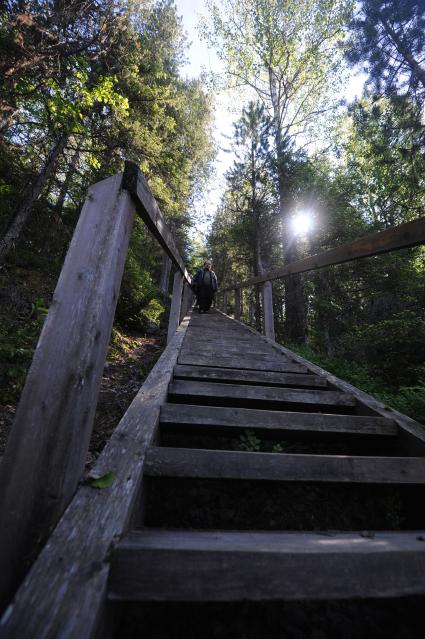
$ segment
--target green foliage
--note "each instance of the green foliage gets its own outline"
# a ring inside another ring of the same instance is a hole
[[[411,386],[403,385],[394,390],[393,378],[391,386],[380,376],[378,370],[372,370],[364,363],[354,361],[348,358],[344,353],[330,357],[319,353],[307,345],[292,344],[287,347],[340,378],[380,400],[385,404],[418,421],[425,424],[425,370],[423,366],[416,368],[417,382]]]
[[[35,318],[29,318],[20,325],[14,326],[12,330],[10,325],[3,320],[0,327],[0,404],[13,404],[18,400],[24,384],[27,372],[32,360],[33,354],[39,335],[44,318],[44,311],[40,314],[35,305]]]
[[[115,480],[115,474],[110,471],[99,477],[94,477],[90,476],[90,486],[97,489],[103,489],[108,488],[112,486]]]
[[[358,329],[354,341],[360,345],[361,351],[365,356],[370,369],[381,376],[387,384],[391,386],[415,382],[417,379],[419,367],[424,375],[425,371],[423,366],[425,359],[425,319],[412,311],[405,310],[395,314],[390,318],[379,321],[374,324]]]
[[[418,91],[423,95],[425,87],[425,71],[422,64],[425,41],[425,7],[422,0],[363,0],[350,25],[350,47],[346,56],[352,64],[362,63],[369,73],[372,85],[378,93],[385,91],[390,95],[401,91],[413,94]]]
[[[136,330],[143,331],[148,327],[149,323],[159,324],[161,316],[165,309],[157,298],[158,292],[157,287],[154,283],[150,274],[138,263],[134,255],[130,254],[127,260],[123,278],[116,316],[118,321],[124,325]]]
[[[254,432],[250,430],[247,430],[240,436],[239,441],[238,448],[243,451],[250,452],[255,452],[261,450],[261,440],[256,436]]]

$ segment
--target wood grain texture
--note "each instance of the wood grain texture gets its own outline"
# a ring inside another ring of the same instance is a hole
[[[60,275],[19,404],[14,424],[0,470],[0,509],[4,517],[0,532],[0,557],[2,568],[2,588],[0,601],[4,601],[17,585],[73,495],[83,472],[94,418],[100,384],[125,262],[134,213],[134,206],[128,193],[121,190],[121,173],[91,186]]]
[[[143,174],[136,163],[128,160],[125,163],[125,168],[123,178],[123,188],[127,189],[132,195],[138,211],[149,230],[185,278],[188,283],[191,284],[191,278],[187,272],[183,261],[177,248],[173,235],[166,224],[158,204],[153,195]]]
[[[275,339],[274,321],[273,306],[273,302],[272,283],[269,281],[264,281],[262,288],[263,309],[264,315],[264,332],[265,336],[273,340]]]
[[[145,466],[145,473],[150,476],[171,477],[183,477],[225,479],[312,482],[360,483],[383,484],[425,484],[425,458],[378,457],[290,454],[224,451],[163,447],[150,447],[147,452]]]
[[[341,391],[350,393],[357,401],[360,409],[362,409],[373,415],[377,415],[391,419],[396,423],[400,430],[400,435],[405,437],[404,447],[410,454],[417,455],[425,455],[425,426],[407,416],[384,404],[375,398],[313,363],[309,361],[278,343],[263,336],[253,329],[231,318],[225,317],[227,322],[232,322],[264,341],[270,344],[273,348],[299,365],[305,367],[305,372],[309,372],[313,374],[319,375],[328,382],[329,386]],[[220,314],[219,310],[216,314]]]
[[[174,373],[174,378],[179,379],[227,382],[235,382],[247,384],[256,384],[268,386],[289,386],[298,387],[327,388],[327,381],[316,375],[309,375],[271,372],[263,371],[251,371],[235,369],[226,369],[213,367],[191,366],[178,364],[175,368]]]
[[[297,373],[307,373],[307,367],[286,360],[272,359],[263,357],[261,360],[251,358],[248,356],[214,356],[190,354],[186,351],[179,356],[178,363],[181,364],[203,366],[210,366],[226,368],[238,368],[242,370],[251,370]]]
[[[296,389],[260,386],[241,385],[204,382],[196,382],[181,380],[174,380],[169,386],[169,398],[186,397],[195,398],[200,400],[204,398],[223,399],[251,400],[267,402],[278,402],[296,404],[310,404],[324,406],[335,406],[348,407],[355,406],[355,401],[350,395],[336,391],[308,389]]]
[[[203,433],[203,427],[209,427],[212,432],[220,432],[220,427],[229,431],[242,431],[249,429],[285,434],[285,437],[289,432],[300,433],[319,433],[323,436],[327,434],[346,434],[362,436],[366,435],[395,437],[398,432],[396,424],[390,420],[380,417],[322,414],[261,410],[238,408],[216,407],[210,406],[206,411],[204,406],[180,404],[166,404],[161,407],[160,421],[161,425],[180,425],[195,426],[194,432]]]
[[[114,478],[111,486],[102,490],[84,484],[79,489],[16,595],[15,599],[0,621],[0,632],[2,639],[53,639],[63,638],[93,639],[98,614],[104,602],[109,571],[109,557],[112,547],[128,529],[139,494],[146,449],[153,439],[158,422],[160,407],[165,400],[167,388],[187,324],[185,320],[154,367],[106,446],[91,474],[95,478],[111,472]]]
[[[115,600],[202,601],[314,600],[365,597],[390,597],[425,594],[425,544],[419,539],[424,533],[376,533],[369,538],[357,533],[283,533],[200,531],[174,531],[150,530],[131,533],[115,550],[112,562],[110,598]]]
[[[233,286],[241,288],[281,278],[292,274],[301,273],[357,259],[380,254],[399,249],[416,246],[425,243],[425,217],[380,232],[374,233],[354,241],[316,255],[289,264],[282,268],[246,280]],[[231,289],[222,289],[226,291]]]
[[[234,291],[235,307],[234,313],[235,315],[235,319],[240,320],[241,314],[241,289],[237,287]]]
[[[183,284],[183,277],[180,271],[177,270],[174,275],[172,295],[171,305],[169,319],[167,337],[167,345],[172,340],[179,325],[181,317],[182,294]]]

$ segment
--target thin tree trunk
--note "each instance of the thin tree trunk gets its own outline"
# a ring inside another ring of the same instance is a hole
[[[8,109],[2,109],[5,111],[10,109],[10,113],[6,116],[0,117],[0,134],[1,134],[5,131],[12,125],[14,120],[16,116],[19,112],[19,108],[12,108]]]
[[[414,57],[411,52],[403,43],[401,39],[397,33],[390,25],[386,20],[380,17],[382,23],[385,29],[393,41],[397,50],[403,57],[409,66],[412,72],[419,80],[425,89],[425,70]]]
[[[59,192],[58,198],[55,207],[56,211],[59,215],[62,213],[63,207],[67,194],[69,190],[69,185],[76,168],[80,155],[80,150],[78,147],[71,158],[71,159]]]
[[[299,274],[285,277],[285,329],[286,339],[290,342],[305,343],[307,336],[307,316],[306,299],[302,276]],[[297,260],[297,252],[295,240],[292,236],[289,226],[289,211],[285,209],[285,200],[289,200],[285,192],[288,188],[288,177],[285,172],[283,164],[283,158],[281,158],[279,164],[278,170],[279,192],[280,209],[282,218],[284,222],[285,235],[284,242],[284,260],[285,264],[289,264]]]
[[[57,161],[65,146],[70,134],[62,134],[49,154],[43,168],[34,184],[30,185],[24,193],[23,199],[12,223],[4,236],[0,241],[0,264],[4,261],[9,252],[14,246],[20,235],[34,204],[41,194],[56,166]]]

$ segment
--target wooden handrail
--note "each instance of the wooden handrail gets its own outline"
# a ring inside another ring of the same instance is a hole
[[[0,466],[0,511],[3,515],[0,530],[0,563],[3,569],[0,584],[0,609],[13,592],[71,499],[83,474],[112,326],[128,249],[135,209],[141,214],[148,227],[175,264],[181,279],[191,282],[170,232],[142,174],[135,164],[127,162],[124,174],[117,174],[90,187],[62,269],[23,390],[5,453]],[[175,303],[180,314],[181,296]]]
[[[157,203],[151,192],[144,176],[135,162],[130,161],[126,161],[123,177],[123,188],[129,191],[132,196],[136,206],[137,211],[140,215],[148,228],[170,258],[175,266],[182,274],[188,283],[191,284],[191,278],[187,271],[174,241],[173,235],[167,226]]]
[[[377,232],[337,247],[292,263],[282,267],[225,288],[221,292],[229,291],[238,288],[242,288],[270,281],[291,275],[305,272],[362,258],[369,257],[399,249],[413,247],[425,243],[425,218],[421,218],[383,231]]]

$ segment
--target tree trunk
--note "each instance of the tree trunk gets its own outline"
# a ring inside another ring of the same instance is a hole
[[[8,253],[14,246],[16,241],[19,237],[35,202],[40,196],[51,175],[56,167],[57,161],[65,146],[70,134],[62,134],[49,154],[43,168],[34,184],[30,185],[24,193],[23,199],[12,223],[4,236],[0,241],[0,264],[4,261]]]
[[[285,277],[285,330],[286,338],[289,342],[304,343],[307,338],[307,318],[306,297],[303,282],[302,275],[298,274]],[[284,240],[284,260],[285,264],[289,264],[297,260],[297,252],[296,241],[291,232],[289,226],[289,207],[284,204],[289,201],[287,192],[288,188],[288,177],[285,172],[282,157],[279,162],[278,172],[279,190],[279,203],[281,215],[285,235]]]
[[[64,180],[60,188],[57,201],[55,207],[59,216],[62,212],[65,199],[67,194],[69,190],[69,185],[76,168],[80,155],[80,150],[78,147],[72,156],[69,164],[68,169],[66,172]]]
[[[425,89],[425,70],[414,57],[409,49],[405,46],[397,33],[390,25],[388,21],[380,17],[382,24],[392,40],[397,50],[403,57],[413,73],[419,80]]]

